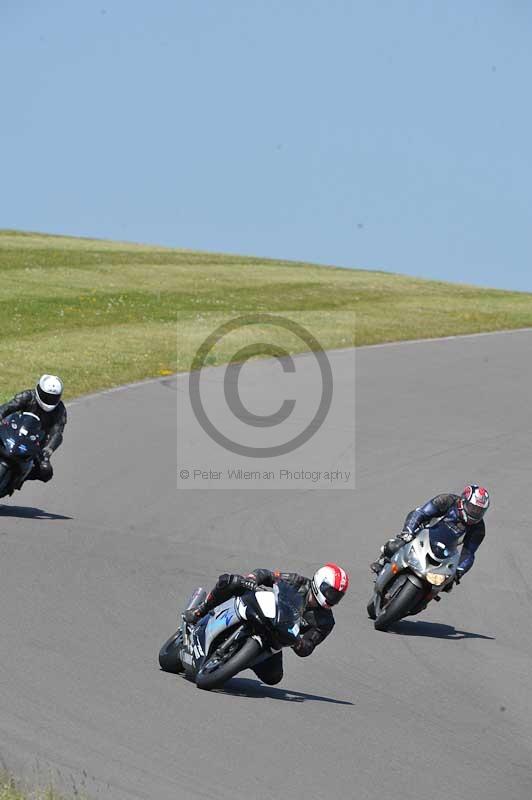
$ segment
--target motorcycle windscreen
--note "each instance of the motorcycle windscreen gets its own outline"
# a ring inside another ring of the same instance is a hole
[[[441,521],[429,529],[430,545],[432,552],[436,558],[442,560],[450,556],[457,548],[460,538],[445,522]]]
[[[207,594],[206,590],[201,587],[198,587],[189,598],[185,607],[186,610],[196,609],[206,598]]]
[[[301,616],[303,611],[304,603],[304,597],[289,584],[283,581],[279,581],[275,585],[277,592],[277,605],[276,628],[284,644],[288,644],[296,639],[299,633]]]

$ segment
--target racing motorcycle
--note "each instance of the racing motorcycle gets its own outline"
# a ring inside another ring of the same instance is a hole
[[[16,412],[5,418],[0,425],[0,498],[21,487],[32,468],[34,459],[40,454],[44,433],[38,416],[30,412]]]
[[[304,599],[294,588],[284,581],[278,581],[272,588],[259,586],[239,597],[232,598],[218,606],[194,625],[187,624],[183,617],[180,628],[162,647],[159,653],[159,663],[162,670],[173,673],[184,673],[187,678],[194,680],[198,688],[208,690],[220,688],[239,672],[265,661],[282,648],[295,645],[299,632]],[[187,610],[198,607],[207,595],[204,589],[197,589],[187,606]]]
[[[450,588],[455,580],[460,557],[459,546],[461,539],[444,521],[440,520],[436,524],[422,529],[413,540],[403,545],[383,568],[375,580],[374,593],[367,607],[368,614],[377,630],[385,631],[394,623],[408,615],[414,615],[425,609],[431,600],[440,601],[439,593]]]

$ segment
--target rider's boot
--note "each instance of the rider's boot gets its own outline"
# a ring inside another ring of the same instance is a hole
[[[375,561],[370,564],[370,568],[372,572],[376,573],[377,576],[380,573],[384,566],[386,562],[385,551],[385,544],[380,549],[381,554],[379,558]]]
[[[370,565],[370,569],[378,575],[384,566],[405,543],[412,540],[413,536],[410,532],[402,532],[401,534],[388,540],[381,548],[381,555],[379,559],[371,564]]]

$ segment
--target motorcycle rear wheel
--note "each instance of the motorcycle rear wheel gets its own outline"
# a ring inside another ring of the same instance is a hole
[[[207,667],[212,658],[207,660],[199,671],[196,676],[196,684],[198,688],[205,690],[210,690],[220,688],[228,681],[238,673],[247,668],[259,654],[263,648],[254,638],[249,638],[237,652],[226,662],[217,667],[211,671],[205,671],[205,667]]]
[[[403,586],[397,595],[388,603],[384,609],[378,616],[374,623],[375,630],[385,631],[394,623],[398,621],[409,613],[409,611],[419,604],[424,593],[424,590],[411,582],[410,580],[406,580]]]
[[[163,671],[175,674],[181,673],[184,669],[181,661],[180,654],[182,643],[182,633],[180,629],[170,637],[162,647],[159,653],[159,663],[160,667]]]

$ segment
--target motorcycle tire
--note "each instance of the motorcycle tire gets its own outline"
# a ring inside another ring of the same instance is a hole
[[[227,661],[212,671],[205,671],[205,667],[209,664],[208,659],[196,675],[196,684],[198,688],[205,690],[210,690],[220,688],[229,680],[237,674],[248,667],[259,654],[263,648],[254,638],[248,638],[241,648]]]
[[[411,582],[410,580],[406,580],[398,594],[389,602],[374,622],[375,629],[381,631],[386,631],[388,627],[407,615],[412,608],[419,604],[424,593],[424,590]]]
[[[0,498],[6,495],[11,482],[11,470],[9,466],[4,463],[0,463]]]
[[[371,599],[367,606],[367,610],[368,616],[371,620],[375,620],[376,619],[376,615],[375,604],[373,599]]]
[[[183,672],[184,668],[180,658],[180,651],[182,643],[182,633],[180,629],[168,639],[162,647],[159,653],[159,664],[161,669],[166,672],[176,674]]]

